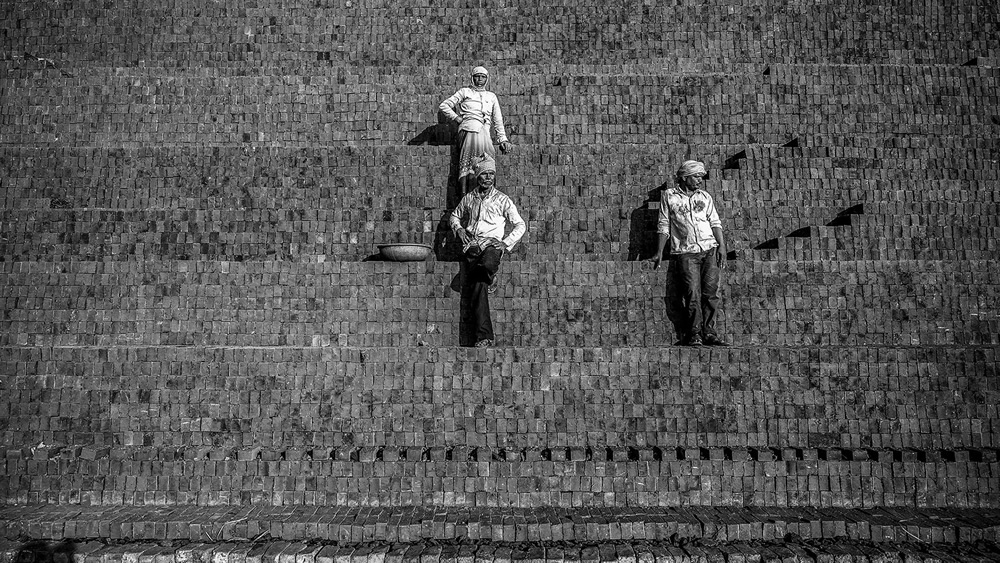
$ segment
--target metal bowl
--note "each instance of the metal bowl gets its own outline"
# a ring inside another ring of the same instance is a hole
[[[428,245],[416,243],[391,243],[377,246],[383,259],[391,261],[403,262],[412,261],[424,261],[430,254],[433,248]]]

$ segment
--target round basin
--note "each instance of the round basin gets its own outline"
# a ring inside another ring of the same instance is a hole
[[[380,254],[385,260],[401,262],[425,260],[431,253],[432,247],[428,245],[416,243],[392,243],[378,246]]]

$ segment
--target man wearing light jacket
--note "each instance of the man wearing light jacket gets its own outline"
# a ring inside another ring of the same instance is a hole
[[[463,244],[463,251],[469,267],[471,290],[470,296],[476,335],[476,347],[487,347],[492,345],[495,337],[492,325],[488,294],[493,292],[497,285],[497,274],[503,254],[514,248],[526,231],[526,226],[512,200],[495,187],[496,163],[488,154],[473,165],[478,186],[464,196],[450,216],[450,227]],[[508,224],[513,228],[505,237],[505,231]]]
[[[720,301],[721,270],[725,268],[726,248],[720,219],[712,196],[702,188],[709,176],[702,162],[690,160],[683,163],[676,173],[677,187],[665,190],[661,199],[657,229],[658,235],[658,247],[654,262],[654,269],[660,265],[665,247],[669,241],[669,253],[677,260],[682,284],[681,292],[683,309],[687,312],[686,329],[680,336],[680,344],[690,346],[728,346],[716,333],[716,315]]]

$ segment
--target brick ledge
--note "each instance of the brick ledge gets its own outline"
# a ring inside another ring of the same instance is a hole
[[[50,541],[93,539],[105,541],[191,541],[198,542],[282,540],[286,541],[383,542],[409,542],[435,540],[508,541],[567,541],[652,540],[771,541],[790,535],[808,540],[839,539],[880,542],[910,541],[936,543],[1000,542],[1000,509],[966,509],[881,507],[866,509],[755,507],[609,508],[468,509],[448,507],[396,507],[374,508],[334,507],[221,507],[203,506],[157,507],[40,505],[0,505],[0,537],[13,541],[42,540]]]

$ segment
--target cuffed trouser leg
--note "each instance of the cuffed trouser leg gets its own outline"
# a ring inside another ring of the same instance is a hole
[[[467,257],[469,265],[471,289],[470,296],[470,303],[473,316],[473,323],[477,342],[485,339],[494,340],[494,334],[489,303],[488,289],[498,271],[503,253],[501,250],[492,247],[485,250],[476,257]]]

